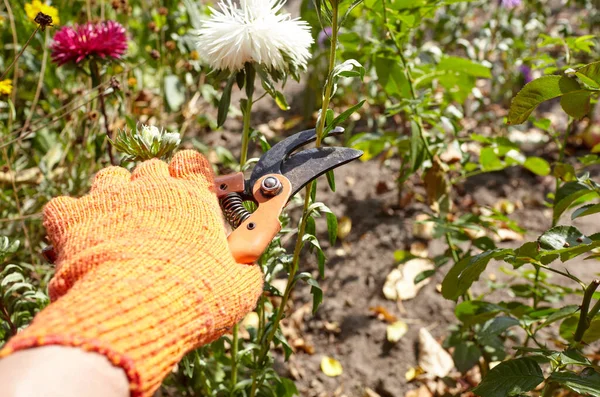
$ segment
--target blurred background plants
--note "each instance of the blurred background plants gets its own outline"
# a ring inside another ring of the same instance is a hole
[[[365,151],[362,161],[377,162],[394,173],[395,210],[418,215],[414,236],[425,239],[438,238],[445,242],[444,251],[429,260],[431,266],[416,275],[415,283],[443,273],[442,296],[456,301],[457,324],[445,342],[460,373],[477,366],[484,380],[477,393],[492,396],[507,365],[528,372],[513,389],[525,393],[545,381],[544,396],[563,388],[591,396],[600,376],[581,347],[596,340],[597,286],[594,280],[580,280],[550,260],[567,260],[589,252],[594,260],[597,238],[560,223],[563,212],[576,206],[574,218],[596,213],[599,188],[594,179],[600,132],[597,99],[600,87],[598,38],[600,18],[593,0],[564,1],[350,0],[338,1],[305,0],[288,4],[310,25],[314,42],[308,67],[296,83],[247,68],[240,74],[218,73],[200,59],[195,32],[210,15],[209,4],[190,0],[156,0],[151,5],[139,0],[30,2],[22,4],[5,0],[0,7],[0,133],[0,183],[1,273],[0,342],[5,340],[26,324],[47,302],[44,292],[53,269],[39,256],[45,243],[40,210],[53,196],[85,194],[94,173],[112,161],[131,167],[148,156],[167,156],[176,146],[196,148],[206,154],[220,173],[252,167],[254,159],[279,138],[305,127],[317,127],[321,139],[338,124],[347,128],[342,143]],[[334,246],[338,227],[345,225],[315,196],[317,189],[311,183],[282,218],[283,230],[259,262],[267,277],[265,292],[256,309],[233,334],[187,355],[166,383],[161,393],[180,395],[291,395],[298,392],[293,382],[274,370],[274,359],[309,347],[288,343],[280,324],[287,316],[293,289],[298,281],[309,283],[316,310],[323,295],[316,280],[324,275],[325,247]],[[465,183],[484,174],[496,173],[519,166],[524,174],[553,179],[545,204],[553,212],[546,233],[519,248],[506,248],[503,244],[532,235],[511,216],[515,204],[509,201],[494,207],[480,206],[464,198]],[[51,42],[60,27],[114,20],[125,28],[128,48],[124,56],[109,62],[97,59],[58,67],[52,60]],[[493,258],[504,260],[515,268],[506,271],[516,281],[489,283],[490,291],[507,291],[501,302],[474,295],[470,288]],[[520,104],[517,94],[528,82],[537,99]],[[34,19],[40,11],[53,17],[54,26],[41,29]],[[557,330],[565,349],[550,348],[548,329]],[[553,281],[548,273],[558,273],[576,284],[567,286]],[[305,265],[304,244],[311,248],[316,266]],[[397,250],[398,264],[410,260],[417,253]],[[166,134],[142,125],[160,126],[172,136],[160,145]],[[328,185],[335,191],[335,178],[328,174]],[[109,137],[116,145],[111,160]],[[490,364],[513,357],[495,368]]]

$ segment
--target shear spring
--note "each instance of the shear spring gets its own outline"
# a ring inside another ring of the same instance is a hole
[[[228,222],[233,228],[237,228],[242,223],[252,215],[243,205],[243,201],[241,197],[238,193],[230,193],[224,197],[221,201],[221,205],[223,212],[225,218]]]

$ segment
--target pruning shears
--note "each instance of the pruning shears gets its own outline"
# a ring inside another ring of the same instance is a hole
[[[253,263],[259,258],[281,228],[279,216],[291,197],[310,182],[329,171],[359,158],[364,152],[355,149],[339,147],[320,147],[296,151],[316,139],[316,133],[313,128],[295,134],[279,142],[261,156],[248,179],[244,179],[244,174],[240,172],[215,178],[215,185],[225,217],[235,230],[228,237],[230,250],[238,263]],[[258,206],[252,214],[243,207],[243,201],[252,201]],[[331,131],[329,135],[341,135],[345,129],[338,127]]]
[[[359,158],[364,152],[355,149],[339,147],[321,147],[297,150],[309,143],[316,141],[316,131],[312,129],[294,134],[276,144],[261,156],[247,180],[242,172],[215,177],[215,186],[224,216],[234,229],[228,237],[229,247],[237,263],[253,263],[261,256],[281,228],[279,216],[291,197],[310,182],[329,171]],[[43,254],[48,262],[53,263],[56,256],[51,245],[44,249]],[[253,212],[249,212],[243,205],[244,200],[254,202],[258,208]],[[336,126],[328,135],[341,135],[345,129]]]

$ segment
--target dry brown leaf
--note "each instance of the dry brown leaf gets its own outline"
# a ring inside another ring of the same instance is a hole
[[[434,269],[433,265],[429,260],[420,258],[410,260],[388,274],[383,289],[384,296],[390,300],[405,300],[414,298],[422,287],[426,285],[430,282],[429,278],[423,280],[417,284],[414,284],[415,277],[424,271]]]
[[[425,258],[427,258],[429,253],[428,252],[428,247],[425,243],[418,241],[411,243],[410,249],[410,253],[415,256]]]
[[[375,306],[368,309],[373,312],[377,315],[378,319],[379,317],[389,323],[393,323],[397,321],[397,317],[392,314],[385,308],[382,306]]]
[[[381,397],[380,395],[371,389],[367,387],[364,390],[364,392],[363,397]]]
[[[498,242],[511,241],[521,241],[524,239],[523,235],[510,229],[504,228],[502,228],[497,230],[495,235],[493,237],[494,240]]]
[[[428,377],[445,377],[451,372],[454,367],[454,363],[451,356],[432,336],[427,329],[421,328],[419,331],[419,353],[418,364],[423,370]]]

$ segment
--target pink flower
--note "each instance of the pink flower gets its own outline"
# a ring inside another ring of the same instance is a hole
[[[53,41],[50,47],[52,51],[52,60],[59,65],[63,65],[71,62],[78,63],[89,57],[96,57],[104,59],[106,57],[118,59],[127,51],[127,40],[125,28],[117,22],[109,20],[95,24],[89,23],[72,27],[62,27],[55,35]]]

